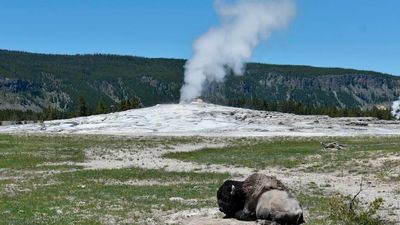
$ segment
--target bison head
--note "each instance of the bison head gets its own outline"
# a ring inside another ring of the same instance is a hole
[[[217,193],[217,198],[218,202],[219,210],[224,213],[226,218],[230,218],[234,217],[236,212],[243,210],[244,206],[245,199],[245,195],[242,189],[243,182],[230,180],[226,180],[219,189]]]

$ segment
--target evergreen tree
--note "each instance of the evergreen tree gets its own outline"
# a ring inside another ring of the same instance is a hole
[[[229,99],[225,102],[230,106],[262,110],[269,111],[277,111],[287,113],[293,113],[301,115],[327,115],[333,117],[375,117],[379,119],[388,120],[394,119],[391,113],[390,109],[378,109],[377,107],[367,110],[362,111],[359,107],[347,108],[340,108],[332,106],[319,106],[304,104],[290,100],[291,101],[278,101],[280,102],[256,99],[252,98],[251,99],[241,98],[236,99]]]
[[[103,102],[101,101],[97,103],[95,113],[98,114],[103,114],[107,112],[106,108]]]
[[[78,100],[78,104],[77,115],[80,116],[87,116],[88,114],[88,108],[87,108],[85,100],[83,96],[79,96]]]
[[[122,111],[126,110],[126,100],[121,100],[118,105],[117,108],[118,111]]]
[[[139,97],[135,96],[130,100],[131,109],[141,108],[143,106]]]

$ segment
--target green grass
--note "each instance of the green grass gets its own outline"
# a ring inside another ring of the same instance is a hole
[[[332,224],[331,221],[327,220],[328,213],[327,215],[327,213],[329,209],[329,197],[317,194],[310,194],[300,193],[297,197],[302,204],[303,208],[307,209],[309,212],[309,216],[305,218],[304,218],[306,222],[307,225],[325,225]]]
[[[177,181],[194,182],[198,182],[214,180],[220,180],[221,176],[220,174],[206,173],[193,173],[171,172],[166,172],[162,170],[144,170],[133,168],[129,168],[125,169],[121,169],[99,170],[82,170],[74,172],[68,173],[62,173],[57,177],[64,180],[85,181],[91,179],[97,179],[101,180],[108,179],[112,178],[113,180],[124,181],[129,180],[133,178],[141,180],[152,179],[158,179],[163,182]]]
[[[261,169],[269,167],[298,168],[310,172],[328,172],[340,169],[349,171],[356,168],[356,172],[362,173],[365,166],[363,163],[356,165],[351,161],[360,162],[363,160],[371,158],[372,155],[376,156],[390,154],[400,154],[400,137],[395,137],[363,138],[333,138],[349,147],[344,151],[332,152],[322,151],[321,141],[327,142],[333,140],[324,138],[319,139],[317,138],[296,138],[264,140],[255,139],[249,142],[238,142],[238,145],[222,148],[209,148],[194,152],[172,153],[164,155],[164,157],[207,164],[216,164],[233,165]],[[363,167],[358,169],[357,165]]]
[[[80,166],[66,164],[54,165],[46,165],[45,163],[80,162],[85,160],[84,149],[95,148],[111,150],[131,147],[139,150],[148,147],[162,146],[167,147],[179,144],[197,143],[200,138],[126,138],[122,137],[70,136],[44,136],[0,135],[0,183],[0,224],[107,224],[107,217],[120,224],[142,224],[144,219],[154,217],[154,212],[176,211],[185,209],[215,206],[215,193],[220,184],[228,178],[228,174],[183,172],[168,172],[161,170],[144,170],[135,168],[103,170],[85,170]],[[154,181],[156,185],[129,185],[121,183],[129,180],[147,180]],[[196,199],[195,202],[170,201],[170,197],[180,197],[186,199]]]
[[[253,168],[264,168],[270,166],[275,166],[294,167],[303,162],[302,158],[305,156],[318,153],[320,149],[320,145],[318,142],[314,142],[299,140],[294,140],[288,141],[276,139],[272,141],[259,141],[255,140],[256,144],[248,144],[222,148],[209,148],[194,152],[176,153],[170,153],[165,155],[165,157],[178,159],[188,161],[193,161],[202,163],[219,164],[225,164],[250,167]]]
[[[67,162],[65,161],[76,162],[81,162],[85,159],[84,150],[87,148],[93,148],[98,147],[104,149],[114,149],[132,147],[139,149],[146,147],[153,147],[161,145],[166,146],[181,144],[194,143],[198,142],[200,138],[191,137],[185,138],[139,138],[109,137],[85,136],[80,137],[76,136],[66,136],[56,135],[52,136],[18,135],[4,135],[0,134],[0,168],[19,169],[34,169],[39,165],[44,163]]]
[[[143,224],[145,219],[152,218],[156,224],[162,224],[159,218],[155,216],[192,208],[216,207],[215,195],[218,188],[224,180],[230,178],[227,174],[214,173],[170,172],[162,170],[147,170],[135,168],[100,170],[85,170],[80,166],[66,164],[48,165],[44,163],[81,162],[85,160],[84,149],[91,148],[104,149],[108,151],[131,148],[141,150],[150,147],[163,146],[167,148],[180,144],[199,143],[202,138],[141,138],[81,136],[28,136],[0,135],[0,197],[0,224],[107,224],[111,221],[120,224]],[[244,138],[231,140],[232,146],[220,149],[205,149],[200,151],[187,153],[172,153],[165,156],[168,157],[202,163],[225,164],[256,168],[277,167],[323,172],[339,168],[347,169],[354,168],[370,171],[365,165],[370,157],[399,154],[400,138],[341,138],[335,139],[349,146],[346,151],[333,153],[321,151],[320,141],[328,140],[295,138],[265,139],[252,139]],[[306,191],[296,190],[299,199],[310,214],[306,224],[341,224],[329,219],[329,206],[330,196],[314,183],[308,183]],[[395,160],[383,163],[380,171],[382,175],[389,168],[399,166]],[[196,201],[170,201],[171,196]],[[128,185],[127,181],[142,181],[143,185]],[[145,181],[151,181],[156,185],[150,185]]]
[[[350,211],[349,208],[348,202],[351,198],[350,196],[334,195],[328,195],[320,193],[302,193],[297,196],[300,202],[302,202],[304,208],[308,209],[309,215],[305,220],[307,225],[389,225],[394,223],[383,221],[378,219],[377,212],[381,205],[381,199],[376,199],[367,206],[363,205],[358,201],[353,202],[354,212]]]
[[[146,215],[150,217],[153,211],[164,211],[215,206],[215,193],[221,183],[229,176],[225,174],[207,173],[189,173],[167,172],[160,170],[144,170],[130,168],[132,169],[100,170],[87,170],[72,172],[67,172],[43,178],[38,178],[25,182],[12,182],[20,190],[12,194],[2,191],[0,199],[0,218],[8,218],[0,222],[0,224],[79,224],[83,223],[96,224],[101,222],[100,218],[106,215],[119,219],[128,219],[133,215],[131,223],[139,221]],[[160,185],[148,186],[131,185],[97,182],[96,179],[115,180],[123,181],[132,179],[137,180],[149,179],[161,181]],[[170,197],[180,197],[186,199],[198,199],[193,205],[184,202],[170,201]],[[161,185],[165,181],[177,181],[177,184]],[[1,186],[3,190],[12,181],[4,181]]]
[[[89,142],[85,141],[78,141],[65,137],[61,137],[55,136],[51,137],[37,136],[22,136],[0,135],[0,168],[20,169],[25,168],[33,168],[37,165],[47,162],[53,162],[70,161],[79,162],[83,161],[84,157],[83,149],[88,146]]]

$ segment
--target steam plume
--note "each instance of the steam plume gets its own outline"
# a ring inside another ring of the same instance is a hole
[[[295,5],[292,0],[238,0],[233,4],[229,4],[223,0],[215,0],[215,8],[221,19],[221,25],[211,29],[195,41],[193,46],[194,52],[193,57],[185,64],[185,70],[184,85],[181,90],[181,102],[185,103],[190,102],[201,95],[204,83],[207,81],[214,81],[221,82],[227,73],[231,71],[238,76],[243,74],[245,62],[251,58],[253,50],[258,44],[260,40],[264,40],[268,38],[273,30],[285,27],[289,23],[295,12]]]
[[[396,116],[396,119],[400,119],[400,97],[399,100],[393,102],[392,107],[392,114],[395,118]]]

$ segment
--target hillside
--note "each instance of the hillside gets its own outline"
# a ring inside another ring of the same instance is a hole
[[[95,54],[96,55],[52,55],[0,50],[0,109],[14,109],[39,111],[49,106],[64,111],[71,111],[76,109],[78,96],[83,96],[91,108],[95,107],[96,103],[103,102],[107,105],[114,105],[122,100],[138,96],[146,107],[160,103],[171,103],[178,102],[183,78],[183,70],[184,60],[174,59],[152,59],[139,57]],[[244,76],[228,76],[225,83],[212,83],[208,85],[203,97],[207,101],[224,104],[230,100],[240,98],[254,98],[272,101],[284,101],[291,100],[319,106],[356,107],[366,107],[374,105],[389,105],[400,96],[400,78],[391,75],[374,72],[335,68],[321,68],[305,66],[275,65],[249,63]]]

